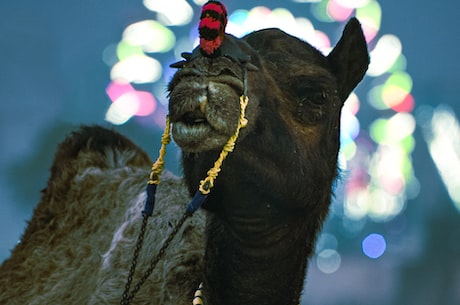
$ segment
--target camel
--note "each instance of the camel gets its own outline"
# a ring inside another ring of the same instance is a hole
[[[177,223],[192,198],[232,136],[239,130],[226,157],[219,165],[215,180],[205,186],[208,193],[201,207],[186,220],[150,275],[132,299],[132,304],[191,304],[196,289],[203,283],[193,304],[218,305],[280,304],[299,305],[309,259],[312,255],[317,236],[328,214],[333,185],[338,176],[337,159],[339,149],[340,111],[347,97],[364,76],[369,63],[367,47],[358,19],[353,18],[346,25],[341,38],[327,57],[309,44],[278,29],[265,29],[237,38],[224,32],[226,20],[225,7],[216,1],[209,1],[203,8],[200,25],[201,44],[191,53],[183,54],[184,60],[171,65],[178,69],[169,84],[169,116],[173,138],[182,150],[183,177],[177,177],[166,171],[162,174],[156,191],[154,208],[137,261],[137,270],[145,270]],[[95,126],[83,126],[68,136],[57,148],[48,183],[21,239],[9,258],[0,267],[0,304],[120,304],[141,224],[151,160],[138,146],[112,129]],[[133,284],[142,275],[134,273]]]

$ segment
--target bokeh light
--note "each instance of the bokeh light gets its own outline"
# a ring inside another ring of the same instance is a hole
[[[320,1],[316,3],[314,3],[311,7],[311,12],[316,19],[322,22],[332,22],[335,20],[329,15],[328,11],[328,8],[329,0],[324,0],[326,1]]]
[[[112,82],[106,87],[106,92],[112,102],[106,114],[105,120],[115,125],[120,125],[126,123],[129,119],[135,115],[140,116],[147,116],[154,112],[156,108],[156,102],[153,96],[150,92],[135,90],[131,84],[120,82]]]
[[[356,8],[356,16],[360,21],[362,25],[365,37],[368,42],[372,41],[377,35],[380,29],[381,23],[381,14],[382,14],[380,5],[377,1],[371,0],[366,4]]]
[[[324,232],[320,234],[316,243],[315,249],[315,253],[319,253],[323,251],[323,250],[330,249],[337,250],[338,246],[338,240],[335,235],[328,233]]]
[[[362,250],[365,255],[371,258],[375,259],[381,257],[384,253],[386,249],[386,242],[383,236],[379,234],[373,233],[367,236],[367,237],[363,239],[362,244]]]
[[[143,55],[132,55],[120,61],[113,66],[111,70],[110,76],[113,81],[123,82],[142,83],[147,83],[154,82],[160,79],[162,72],[162,67],[159,61],[151,57]]]
[[[371,0],[337,0],[335,1],[341,5],[341,6],[349,8],[357,8],[362,7],[367,5]]]
[[[326,54],[331,48],[331,43],[329,38],[324,32],[314,29],[314,27],[310,20],[302,17],[296,17],[288,10],[284,8],[270,9],[263,6],[257,6],[248,11],[240,9],[229,15],[229,19],[227,27],[227,32],[239,37],[240,37],[254,31],[266,28],[279,28],[287,33],[309,42],[311,44]]]
[[[370,129],[370,134],[373,140],[378,143],[385,144],[394,144],[396,145],[401,142],[408,137],[412,135],[415,129],[415,118],[409,113],[402,112],[394,114],[390,119],[382,118],[378,118],[371,124]]]
[[[457,210],[460,212],[460,124],[453,111],[448,106],[438,106],[435,110],[427,107],[420,109],[418,113],[418,123],[422,126],[425,139],[428,144],[429,151],[444,184],[447,190],[448,194]]]
[[[336,21],[340,21],[342,22],[348,20],[351,16],[354,10],[354,7],[347,6],[342,4],[340,1],[336,0],[330,0],[327,6],[327,11],[329,16]]]
[[[386,34],[379,38],[375,47],[370,53],[370,59],[371,59],[367,74],[374,77],[382,75],[390,69],[401,55],[402,50],[402,46],[401,42],[398,37],[394,35]]]
[[[326,274],[331,274],[335,272],[340,268],[341,262],[341,257],[339,253],[335,250],[331,249],[326,249],[317,254],[316,259],[316,264],[319,270]]]
[[[360,125],[359,121],[356,116],[359,109],[360,100],[356,94],[352,93],[346,101],[342,110],[341,125],[341,140],[342,148],[346,147],[348,144],[353,143],[359,134],[360,129]],[[350,160],[352,156],[349,156],[345,159]]]
[[[410,93],[412,89],[412,80],[409,74],[403,71],[399,71],[392,74],[387,80],[383,86],[382,91],[382,98],[385,105],[389,108],[395,109],[399,105],[403,102]]]
[[[193,1],[196,5],[201,6],[205,4],[208,0],[193,0]]]
[[[137,22],[128,26],[123,33],[123,42],[124,42],[133,46],[140,46],[144,52],[167,52],[173,48],[175,41],[175,36],[173,32],[165,26],[158,22],[153,20],[145,20],[143,21]]]
[[[146,8],[150,10],[158,13],[158,21],[165,25],[170,26],[174,26],[185,25],[191,22],[194,13],[192,7],[184,0],[170,0],[166,1],[150,0],[144,0],[143,2]]]

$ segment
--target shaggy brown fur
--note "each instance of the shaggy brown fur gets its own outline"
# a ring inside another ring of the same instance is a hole
[[[363,76],[368,66],[367,48],[359,23],[353,18],[346,27],[342,38],[327,58],[308,44],[277,29],[262,30],[248,35],[242,39],[231,38],[232,44],[251,59],[242,65],[248,68],[247,83],[249,102],[246,115],[249,123],[241,132],[234,151],[225,161],[215,185],[203,208],[208,212],[206,225],[200,212],[187,222],[152,275],[134,300],[133,304],[190,304],[192,293],[200,281],[204,281],[205,305],[297,304],[302,290],[308,259],[312,254],[317,235],[328,212],[333,182],[337,174],[337,158],[339,146],[340,111],[344,101]],[[0,304],[115,304],[119,302],[127,275],[136,237],[140,224],[140,214],[145,198],[145,184],[151,162],[144,152],[119,134],[99,127],[86,127],[70,136],[58,149],[47,187],[20,244],[14,250],[11,257],[0,268]],[[147,235],[138,270],[144,269],[183,212],[189,194],[193,194],[215,160],[224,143],[235,130],[239,113],[239,98],[244,88],[244,70],[236,58],[191,56],[186,61],[176,66],[181,68],[170,83],[170,113],[174,138],[183,151],[184,183],[167,173],[159,186],[157,204]]]
[[[86,127],[68,137],[59,147],[51,171],[51,177],[20,244],[14,250],[11,257],[0,266],[0,304],[36,305],[53,304],[118,304],[125,284],[136,239],[140,229],[141,215],[145,199],[145,187],[151,162],[145,153],[119,134],[97,127]],[[186,224],[175,241],[135,299],[134,304],[189,304],[194,290],[199,285],[204,247],[202,230],[204,219],[202,213],[196,213]],[[138,270],[145,270],[152,256],[157,253],[161,243],[181,215],[189,198],[181,181],[170,174],[165,174],[157,192],[157,206],[148,228]]]

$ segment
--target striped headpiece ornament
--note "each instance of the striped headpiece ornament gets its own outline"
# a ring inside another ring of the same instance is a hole
[[[219,1],[208,1],[202,8],[198,30],[200,43],[191,53],[185,52],[181,54],[185,61],[180,61],[169,65],[174,68],[182,68],[185,63],[200,56],[211,58],[216,58],[221,56],[229,58],[241,64],[248,64],[250,60],[250,56],[241,48],[241,44],[246,44],[246,43],[232,35],[224,32],[228,21],[228,20],[226,7]]]
[[[225,29],[227,22],[227,11],[224,5],[217,1],[208,1],[202,8],[200,19],[199,27],[200,43],[199,47],[204,56],[219,56],[221,46],[225,38]]]

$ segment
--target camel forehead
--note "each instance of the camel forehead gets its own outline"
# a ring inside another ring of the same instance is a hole
[[[261,56],[264,58],[268,57],[281,62],[307,62],[313,65],[327,67],[327,62],[326,57],[314,47],[307,42],[280,30],[275,28],[271,29],[266,29],[253,32],[242,38]],[[277,53],[278,58],[274,57]]]

